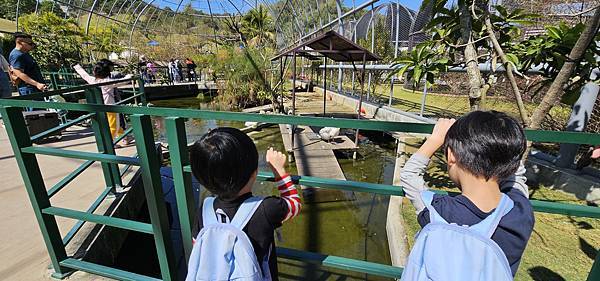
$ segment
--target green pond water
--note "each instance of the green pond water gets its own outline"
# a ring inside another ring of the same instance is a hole
[[[319,203],[303,204],[302,213],[294,219],[285,223],[279,231],[281,240],[276,242],[278,246],[309,251],[385,264],[390,264],[390,259],[385,224],[389,197],[365,193],[354,193],[353,200]],[[350,180],[377,183],[391,184],[393,175],[395,151],[388,139],[377,143],[369,141],[360,144],[358,160],[354,160],[350,157],[337,157],[346,178]],[[312,266],[284,259],[279,259],[280,280],[390,280],[380,277]],[[259,170],[269,171],[263,153],[271,146],[284,152],[284,147],[279,129],[275,126],[249,134],[255,142],[260,154],[259,163]],[[193,142],[210,129],[219,126],[243,128],[243,122],[235,122],[193,119],[186,122],[187,142]],[[159,107],[216,109],[195,98],[186,98],[154,102],[154,106]],[[256,182],[253,193],[260,195],[278,194],[272,183]],[[160,119],[157,119],[156,140],[166,141],[166,136]],[[288,163],[288,171],[296,175],[295,163]],[[382,139],[377,137],[382,133],[371,133],[371,139]]]

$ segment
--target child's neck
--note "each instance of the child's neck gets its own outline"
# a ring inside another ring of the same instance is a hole
[[[499,203],[502,194],[499,188],[498,182],[495,180],[490,180],[486,181],[485,179],[476,177],[470,175],[466,175],[460,179],[460,183],[463,195],[473,202],[480,210],[487,213],[496,208]]]

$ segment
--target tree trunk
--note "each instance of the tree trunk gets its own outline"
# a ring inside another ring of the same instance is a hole
[[[513,72],[513,65],[509,62],[507,57],[496,38],[491,21],[488,16],[485,20],[486,29],[490,40],[493,46],[496,53],[497,53],[505,67],[507,76],[510,82],[512,90],[516,98],[519,111],[522,120],[524,125],[527,125],[529,122],[529,118],[525,107],[523,102],[522,97],[515,78]]]
[[[585,28],[568,56],[569,59],[565,62],[543,99],[533,113],[529,127],[532,129],[539,129],[543,120],[550,110],[560,99],[563,93],[563,87],[568,81],[576,65],[580,61],[589,45],[593,40],[598,30],[600,21],[600,9],[596,9],[594,16],[587,21]]]
[[[460,7],[460,14],[461,36],[462,40],[466,45],[464,51],[464,56],[468,78],[469,84],[469,100],[471,111],[478,110],[482,107],[481,100],[482,80],[477,58],[477,51],[473,42],[471,34],[472,32],[471,15],[466,4],[462,4]]]

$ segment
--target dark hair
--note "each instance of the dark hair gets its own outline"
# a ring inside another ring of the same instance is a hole
[[[99,61],[94,65],[93,70],[94,76],[97,78],[103,79],[108,77],[110,76],[111,66],[111,65],[105,62],[101,61]]]
[[[32,36],[28,34],[20,32],[15,32],[14,35],[15,40],[20,39],[32,39]]]
[[[221,198],[232,199],[236,197],[239,192],[248,182],[258,167],[258,153],[255,145],[251,138],[239,130],[234,128],[222,127],[213,130],[206,134],[193,144],[190,150],[190,160],[193,174],[204,187],[211,192]]]
[[[108,59],[102,59],[98,62],[101,63],[107,66],[113,67],[115,64],[115,63]]]
[[[506,178],[515,173],[519,166],[520,161],[526,148],[526,139],[521,125],[513,118],[503,113],[495,111],[473,111],[459,118],[450,128],[445,139],[445,152],[450,147],[455,157],[459,166],[476,176],[485,178],[485,180]]]

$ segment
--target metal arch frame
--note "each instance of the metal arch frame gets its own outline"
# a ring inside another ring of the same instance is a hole
[[[157,11],[161,11],[162,10],[154,6],[150,6],[153,7],[152,12],[152,13],[148,15],[148,18],[147,23],[151,21],[149,20],[152,19],[155,15]],[[146,24],[146,27],[141,30],[147,30],[148,24]],[[160,17],[160,14],[159,15]]]
[[[210,16],[211,16],[211,21],[213,25],[213,33],[214,37],[215,50],[215,52],[217,48],[218,49],[217,37],[215,28],[214,27],[216,24],[213,15],[212,8],[210,2],[210,0],[207,0],[208,7]]]
[[[151,1],[147,2],[143,9],[141,11],[136,18],[131,28],[129,40],[129,47],[131,51],[131,46],[133,34],[135,29],[135,27],[140,18],[144,13],[145,11],[155,0],[149,0]],[[133,58],[130,52],[129,59]],[[140,1],[143,2],[145,1]],[[136,9],[137,11],[137,8]]]
[[[85,34],[88,35],[89,35],[89,29],[92,17],[92,15],[96,7],[99,0],[94,0],[94,1],[91,8],[90,9],[87,20],[85,28]]]
[[[174,15],[171,21],[171,25],[169,27],[168,41],[172,44],[172,38],[171,33],[172,35],[173,25],[174,23],[180,8],[184,1],[185,0],[180,0],[180,1],[177,7],[174,12]]]
[[[101,18],[99,17],[97,17],[95,27],[96,32],[98,32],[98,29]],[[104,9],[106,5],[108,2],[108,0],[105,0],[100,8],[100,12],[104,11]],[[114,5],[117,1],[114,1],[113,4]],[[111,33],[111,37],[112,39],[112,35]],[[104,28],[106,25],[105,23]]]
[[[19,29],[19,23],[20,7],[20,0],[17,0],[17,4],[15,18],[16,26],[16,30],[18,33]]]
[[[150,26],[150,22],[147,23],[147,26],[146,30],[153,31],[155,30],[157,24],[161,22],[165,23],[166,19],[170,13],[174,13],[172,11],[164,10],[166,9],[161,9],[161,13],[163,13],[164,14],[162,18],[159,17],[153,24],[151,29],[147,27],[149,26]],[[162,32],[165,32],[166,34],[166,30]]]
[[[77,13],[77,17],[75,18],[79,19],[81,15],[82,9],[78,9]],[[79,7],[84,8],[85,8],[83,4],[84,4],[86,0],[81,0],[81,2],[79,6]]]

